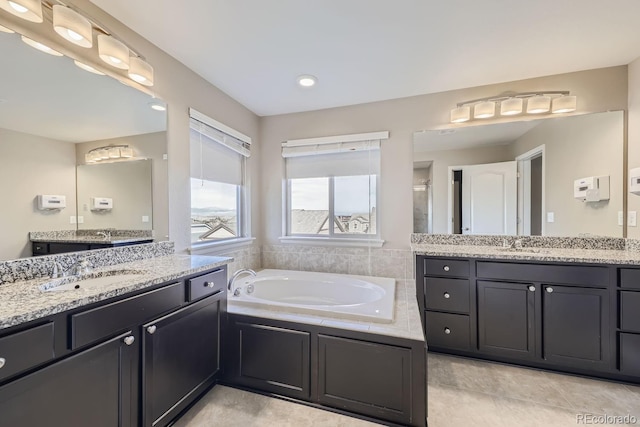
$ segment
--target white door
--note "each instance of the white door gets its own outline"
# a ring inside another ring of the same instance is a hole
[[[498,163],[462,166],[462,234],[487,235],[505,234],[514,235],[517,231],[517,161]]]

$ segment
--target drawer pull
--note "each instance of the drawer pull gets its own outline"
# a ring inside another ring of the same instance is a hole
[[[135,341],[135,337],[133,336],[128,336],[123,339],[124,343],[129,346],[133,344]]]
[[[5,365],[6,361],[6,359],[5,358],[1,358],[0,356],[0,368],[1,368]]]
[[[553,293],[554,291],[552,287],[547,287],[546,290],[547,293]]]
[[[447,327],[444,328],[444,333],[447,335],[451,334],[451,329]]]
[[[443,295],[445,299],[449,299],[451,297],[449,293],[447,292],[445,292],[444,295]]]
[[[204,285],[204,287],[214,288],[215,287],[215,283],[213,282],[205,282]]]
[[[156,332],[157,327],[154,325],[150,325],[152,326],[147,327],[147,332],[152,335],[153,334]]]
[[[443,268],[443,270],[447,272],[450,271],[450,267],[447,265],[446,264]]]
[[[535,287],[534,285],[530,285],[528,288],[529,291],[534,292],[535,292]]]

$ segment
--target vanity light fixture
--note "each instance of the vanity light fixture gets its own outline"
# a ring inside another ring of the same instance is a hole
[[[14,31],[8,28],[1,25],[0,26],[0,32],[2,32],[12,34],[14,33]]]
[[[136,82],[146,86],[153,86],[154,82],[154,74],[153,67],[145,61],[138,57],[132,56],[130,59],[130,67],[128,71],[129,77]]]
[[[123,43],[109,35],[103,34],[99,34],[97,39],[99,56],[104,62],[116,68],[125,70],[129,69],[130,49]]]
[[[52,7],[53,15],[53,26],[55,31],[62,37],[73,44],[86,48],[91,48],[93,44],[92,37],[92,26],[90,21],[83,16],[71,9],[61,5],[55,5]]]
[[[297,81],[300,86],[305,87],[310,87],[314,86],[317,82],[317,78],[315,76],[311,75],[301,75],[297,77]]]
[[[496,116],[496,107],[498,104],[500,108],[499,112],[500,116],[509,116],[518,115],[524,113],[528,114],[557,113],[568,113],[576,110],[577,98],[568,91],[544,91],[540,92],[528,92],[500,95],[457,103],[456,107],[450,111],[450,123],[462,123],[474,119],[488,119]],[[473,110],[473,117],[470,115]],[[524,107],[526,101],[526,110]]]
[[[103,73],[91,66],[76,60],[74,60],[74,64],[80,68],[91,73],[99,75],[106,75]]]
[[[22,35],[21,38],[23,42],[32,47],[38,50],[51,55],[58,56],[63,56],[63,54],[39,42],[33,40]]]
[[[40,0],[0,0],[0,8],[16,16],[31,22],[42,23],[43,19],[42,4]]]
[[[133,156],[133,149],[127,145],[113,145],[109,146],[98,147],[88,151],[85,155],[85,163],[97,163],[105,160],[109,160],[113,161],[119,159],[131,159]]]

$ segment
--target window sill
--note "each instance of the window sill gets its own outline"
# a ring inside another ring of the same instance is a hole
[[[380,248],[384,245],[384,240],[374,239],[359,239],[337,238],[311,237],[304,237],[284,236],[279,238],[279,242],[286,244],[295,244],[319,246],[346,247],[363,247]]]
[[[195,244],[188,249],[189,253],[193,255],[212,254],[224,253],[230,250],[244,247],[252,245],[255,240],[253,237],[247,237],[230,240]]]

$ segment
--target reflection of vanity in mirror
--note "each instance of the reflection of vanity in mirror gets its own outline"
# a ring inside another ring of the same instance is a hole
[[[414,133],[414,233],[425,233],[572,236],[601,236],[622,237],[624,121],[623,111],[601,113],[423,131]],[[587,188],[577,180],[594,177],[595,188]]]
[[[149,96],[108,76],[93,74],[76,67],[71,59],[42,53],[22,43],[18,34],[0,33],[0,48],[4,58],[0,76],[0,184],[3,196],[0,227],[3,243],[0,247],[0,259],[5,260],[38,254],[130,244],[166,239],[168,232],[166,141],[166,113],[152,110],[151,105],[161,104]],[[66,207],[62,209],[39,209],[37,195],[57,195],[66,197]],[[108,156],[99,160],[86,154],[97,147],[127,147],[127,154]],[[96,199],[104,199],[102,205],[93,205]],[[110,207],[104,204],[108,200],[112,201]]]

